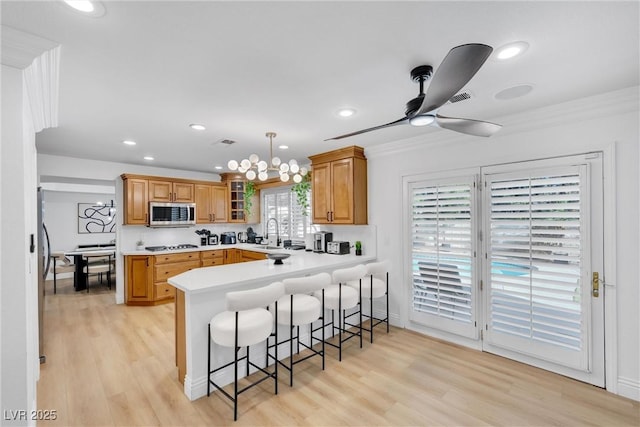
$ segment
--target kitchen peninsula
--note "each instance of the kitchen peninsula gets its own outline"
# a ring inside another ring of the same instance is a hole
[[[356,256],[352,254],[336,255],[296,251],[291,251],[291,256],[281,265],[275,265],[273,260],[259,260],[241,263],[198,268],[179,274],[168,279],[168,283],[176,288],[175,310],[176,338],[176,361],[179,381],[184,384],[184,392],[191,401],[207,394],[207,342],[208,338],[207,325],[213,316],[225,310],[225,292],[256,288],[289,277],[305,276],[322,272],[331,272],[336,269],[348,267],[375,260],[375,254]],[[214,346],[212,352],[212,363],[219,367],[220,362],[232,360],[232,350]],[[232,382],[232,370],[221,371],[216,381],[222,385]],[[265,346],[259,346],[251,352],[253,360],[264,360]],[[254,251],[262,251],[255,245],[236,245]],[[289,353],[281,350],[278,357],[287,358]],[[262,250],[266,253],[275,252],[271,250]],[[301,337],[306,338],[301,331]]]

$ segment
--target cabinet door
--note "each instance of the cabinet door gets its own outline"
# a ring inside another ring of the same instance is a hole
[[[324,224],[329,223],[329,216],[331,208],[331,176],[330,163],[321,163],[319,164],[313,165],[312,182],[312,222],[318,224]]]
[[[354,224],[353,208],[354,198],[353,194],[354,186],[353,178],[354,174],[353,169],[353,158],[345,159],[331,162],[331,190],[332,202],[330,212],[330,219],[333,224]]]
[[[173,199],[172,201],[176,202],[193,203],[195,199],[194,192],[194,184],[188,183],[176,183],[178,182],[172,184],[173,194]]]
[[[204,223],[211,223],[213,220],[211,205],[212,205],[212,192],[213,186],[197,184],[195,186],[196,219],[197,224]]]
[[[145,179],[135,179],[127,179],[124,185],[126,193],[125,199],[126,207],[125,212],[124,224],[135,225],[146,225],[148,222],[148,181]]]
[[[242,258],[241,252],[243,252],[239,249],[231,248],[233,249],[225,249],[224,252],[224,264],[231,264],[241,262],[241,256]]]
[[[149,194],[148,198],[150,202],[171,202],[173,197],[173,189],[171,181],[157,181],[149,180]]]
[[[211,186],[211,204],[214,222],[227,222],[228,218],[227,211],[228,201],[227,194],[228,196],[227,187],[221,186]]]
[[[127,299],[126,303],[145,302],[153,300],[153,267],[149,265],[150,261],[150,256],[126,256],[126,285],[127,289],[126,293]]]

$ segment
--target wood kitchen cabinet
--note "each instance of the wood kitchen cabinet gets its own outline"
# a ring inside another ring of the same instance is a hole
[[[230,248],[228,249],[224,249],[224,264],[231,264],[241,262],[242,258],[242,250],[240,249],[234,248]]]
[[[367,224],[368,219],[367,208],[367,165],[363,147],[352,146],[308,157],[312,163],[312,221],[316,224],[354,224],[358,225]]]
[[[123,186],[124,216],[123,225],[149,225],[149,202],[171,202],[196,203],[196,214],[198,223],[220,223],[228,221],[228,188],[226,183],[222,183],[210,181],[197,181],[178,178],[169,178],[153,176],[126,174],[122,174]]]
[[[127,297],[126,305],[155,305],[173,301],[175,294],[175,288],[167,283],[168,278],[184,272],[201,266],[200,252],[189,252],[159,255],[141,255],[125,256]]]
[[[195,200],[195,188],[194,183],[153,180],[149,180],[149,202],[176,202],[193,203]]]
[[[201,267],[207,267],[219,265],[223,265],[225,257],[224,254],[225,249],[220,249],[216,250],[200,251],[201,261]]]
[[[198,224],[217,223],[222,223],[227,222],[227,187],[222,185],[217,186],[204,184],[195,184],[196,221]]]
[[[260,208],[259,189],[255,193],[251,198],[251,207],[248,215],[245,209],[245,190],[247,182],[243,175],[224,173],[220,175],[223,183],[227,184],[228,198],[228,222],[233,223],[245,223],[254,224],[260,222]]]
[[[260,252],[246,250],[242,250],[241,253],[241,262],[245,262],[259,260],[263,260],[267,258],[267,254]]]
[[[149,305],[153,297],[153,268],[152,270],[153,257],[146,255],[136,255],[132,256],[125,256],[126,296],[126,305]]]
[[[124,220],[124,224],[135,225],[148,225],[148,179],[130,178],[123,178],[123,184]]]

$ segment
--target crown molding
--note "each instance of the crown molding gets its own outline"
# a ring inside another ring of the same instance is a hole
[[[491,119],[492,121],[503,124],[503,128],[492,138],[497,138],[524,132],[585,121],[591,121],[627,113],[638,112],[640,108],[640,85],[574,100],[524,112]],[[471,136],[453,132],[440,132],[434,131],[419,136],[378,145],[366,148],[365,153],[368,159],[408,151],[427,146],[434,147],[468,141]]]
[[[48,51],[58,46],[59,43],[30,34],[21,31],[8,26],[0,25],[1,41],[1,64],[20,69],[24,69],[32,64],[33,60]]]

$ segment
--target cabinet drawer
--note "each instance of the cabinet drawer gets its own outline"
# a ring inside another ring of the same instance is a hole
[[[162,282],[154,284],[154,300],[159,300],[171,298],[175,298],[175,288],[169,284],[165,282]]]
[[[173,263],[187,261],[199,261],[200,257],[199,252],[192,252],[180,253],[161,255],[155,255],[155,264],[160,264]]]
[[[224,255],[224,251],[223,249],[220,249],[216,250],[211,250],[201,251],[201,257],[203,260],[211,258],[215,258],[220,257],[221,259]]]
[[[223,265],[224,263],[224,258],[222,256],[218,257],[205,259],[202,260],[202,267],[207,267],[219,265]]]
[[[154,282],[160,282],[165,281],[169,278],[176,275],[192,269],[200,267],[200,260],[190,261],[177,263],[157,265],[156,264],[155,269]]]

